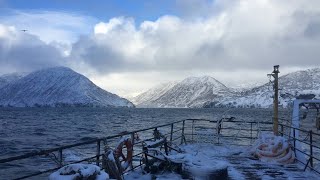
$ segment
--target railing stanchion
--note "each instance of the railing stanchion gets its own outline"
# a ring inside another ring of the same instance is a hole
[[[313,134],[312,130],[309,131],[310,139],[310,164],[313,169],[313,139],[312,134]]]
[[[135,133],[131,133],[132,149],[132,154],[134,154],[133,149],[134,149],[135,139]],[[131,160],[130,165],[131,169],[133,169],[133,160]]]
[[[173,135],[173,128],[174,124],[172,122],[171,127],[170,138],[170,142],[172,145]]]
[[[296,136],[295,133],[296,135],[295,131],[296,131],[293,127],[293,136],[294,148],[294,152],[296,155]]]
[[[99,164],[100,160],[100,149],[101,143],[99,142],[101,142],[99,138],[97,141],[97,148],[96,157],[97,155],[96,160],[96,165],[99,166],[100,162]]]
[[[184,136],[185,120],[183,120],[182,129],[181,140],[181,144],[183,144]]]
[[[250,142],[252,143],[253,136],[252,131],[252,126],[253,126],[251,121],[250,126],[251,124],[250,135],[251,135]]]
[[[59,153],[58,156],[59,163],[59,167],[62,167],[63,165],[63,157],[62,148],[60,148],[58,152]]]
[[[192,120],[192,142],[195,142],[193,141],[194,129],[194,120]]]

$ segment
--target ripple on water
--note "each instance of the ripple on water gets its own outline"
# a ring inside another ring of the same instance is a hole
[[[192,118],[219,119],[227,109],[154,109],[100,108],[14,108],[6,109],[0,108],[0,116],[5,118],[1,119],[0,125],[0,158],[7,156],[12,156],[22,152],[29,152],[36,149],[45,148],[52,148],[61,145],[69,144],[81,141],[88,141],[96,139],[96,137],[104,137],[124,131],[128,131],[138,129],[169,123],[183,119]],[[248,120],[261,119],[270,120],[270,110],[252,109],[234,109],[227,112],[233,116]],[[82,156],[77,149],[70,152],[63,151],[65,158],[71,161],[77,159]],[[6,171],[1,171],[0,173],[9,173]]]

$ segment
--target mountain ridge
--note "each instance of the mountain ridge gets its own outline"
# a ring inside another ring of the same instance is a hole
[[[134,107],[134,105],[129,101],[116,95],[106,91],[97,86],[86,77],[66,67],[53,67],[33,72],[19,79],[0,88],[0,106],[26,107],[49,106],[55,107],[60,106],[92,106],[115,107]]]
[[[208,88],[212,88],[212,93],[206,91],[205,95],[201,94],[201,90],[189,91],[192,87],[188,88],[188,87],[177,89],[173,89],[174,87],[165,91],[158,99],[151,101],[142,103],[149,105],[149,107],[184,107],[188,108],[193,107],[241,107],[248,108],[253,107],[268,108],[272,107],[273,101],[273,89],[271,83],[266,83],[246,90],[240,91],[234,88],[227,87],[222,83],[214,78],[209,76],[203,76],[199,77],[189,77],[177,83],[177,85],[182,84],[193,86],[200,86],[205,89],[206,83]],[[320,84],[317,79],[320,79],[320,68],[311,68],[313,69],[302,70],[289,73],[279,77],[279,85],[280,89],[279,96],[280,107],[287,107],[291,105],[293,100],[300,95],[308,94],[320,99]],[[197,84],[192,85],[193,82],[197,82]],[[183,94],[186,96],[179,96],[179,94]],[[137,104],[138,108],[141,104]],[[174,97],[175,94],[178,98]]]
[[[19,79],[20,79],[28,74],[26,73],[11,73],[9,74],[4,74],[0,76],[0,88]]]
[[[160,96],[156,99],[154,99],[145,103],[150,107],[163,107],[168,108],[177,107],[181,108],[190,107],[201,107],[204,102],[218,98],[221,98],[221,94],[226,93],[231,93],[227,87],[217,80],[209,76],[202,76],[200,77],[189,77],[177,83],[171,88],[167,90]],[[140,105],[138,103],[138,108]]]

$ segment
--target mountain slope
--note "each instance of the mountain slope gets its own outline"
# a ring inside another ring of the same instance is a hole
[[[25,73],[20,74],[16,73],[11,73],[13,74],[7,74],[0,76],[0,88],[10,83],[20,79],[26,75]]]
[[[149,107],[153,105],[149,103],[153,101],[154,101],[160,97],[177,84],[177,82],[171,82],[167,83],[164,83],[157,86],[148,90],[145,92],[131,99],[134,104],[138,104],[141,107]]]
[[[232,94],[232,92],[224,85],[215,79],[211,77],[207,76],[201,77],[189,77],[178,83],[168,90],[158,98],[154,100],[145,102],[143,104],[147,104],[152,107],[201,107],[205,102],[209,101],[220,100],[223,96]]]
[[[213,78],[208,76],[204,76],[202,77],[193,77],[187,78],[171,87],[165,88],[157,87],[146,92],[137,97],[141,98],[137,102],[138,106],[149,107],[255,107],[268,108],[273,106],[273,95],[274,93],[272,84],[268,83],[246,90],[248,88],[237,89],[229,88]],[[300,97],[305,96],[312,98],[320,99],[320,67],[312,69],[294,72],[284,75],[279,78],[279,102],[281,107],[287,107],[292,104],[293,100]],[[147,95],[151,93],[151,97]]]
[[[286,107],[291,104],[294,99],[302,95],[310,95],[316,98],[320,99],[320,81],[319,83],[320,75],[320,67],[312,69],[290,73],[286,75],[279,77],[279,89],[280,87],[279,96],[279,100],[280,106]],[[273,99],[273,88],[271,84],[268,83],[261,86],[252,89],[243,93],[241,97],[229,97],[220,102],[217,106],[245,107],[261,107],[265,108],[268,107],[272,107]]]
[[[6,85],[0,88],[0,106],[7,106],[21,107],[30,106],[81,106],[114,106],[133,107],[134,105],[129,101],[114,94],[108,92],[100,88],[90,81],[89,79],[82,75],[77,73],[70,69],[65,67],[57,67],[53,68],[50,68],[34,72],[24,77]]]

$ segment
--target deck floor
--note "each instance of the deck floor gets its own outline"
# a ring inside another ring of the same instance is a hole
[[[249,147],[229,146],[219,146],[211,144],[195,144],[193,145],[188,145],[183,148],[188,155],[192,154],[192,156],[188,158],[195,162],[205,164],[205,166],[212,165],[219,161],[227,162],[228,166],[228,170],[229,178],[238,180],[239,179],[261,180],[270,179],[309,179],[307,180],[315,179],[319,179],[318,175],[308,170],[304,171],[302,165],[297,163],[288,165],[274,164],[263,162],[259,160],[253,159],[251,155],[247,153]]]
[[[276,180],[285,179],[317,179],[315,175],[307,171],[307,172],[303,171],[302,167],[297,164],[284,165],[274,164],[271,165],[260,161],[258,160],[253,160],[248,157],[241,156],[237,155],[234,155],[226,157],[226,159],[230,164],[230,166],[237,170],[239,172],[243,175],[245,179],[257,180],[264,179],[278,179]]]
[[[265,180],[274,179],[278,180],[289,179],[313,180],[319,179],[320,176],[308,170],[304,171],[302,165],[296,163],[287,165],[276,164],[272,164],[253,159],[249,153],[247,153],[249,147],[243,147],[226,145],[224,146],[212,144],[187,144],[189,145],[180,146],[184,153],[178,153],[170,155],[170,159],[178,160],[187,166],[194,166],[197,170],[196,174],[191,173],[191,179],[210,179],[208,175],[221,167],[227,167],[228,171],[228,179],[233,180],[244,180],[248,179],[253,180]],[[165,180],[170,179],[184,179],[178,174],[168,172],[154,175],[154,177]],[[128,176],[124,179],[153,179],[150,174],[146,174],[142,175],[137,172],[136,176]],[[199,178],[199,171],[201,174],[201,178]],[[223,166],[219,166],[222,162]]]

